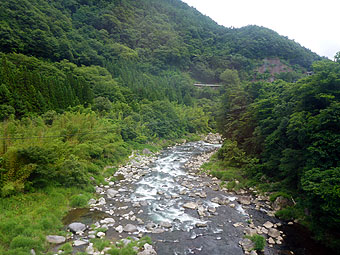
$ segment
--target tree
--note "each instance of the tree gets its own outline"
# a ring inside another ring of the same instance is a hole
[[[334,61],[338,63],[340,63],[340,51],[338,52],[337,52],[334,58]]]
[[[220,76],[220,80],[226,85],[231,86],[238,85],[240,82],[239,75],[237,70],[226,69]]]

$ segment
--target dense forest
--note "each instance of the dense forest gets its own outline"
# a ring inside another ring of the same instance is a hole
[[[226,162],[228,166],[240,166],[245,170],[244,175],[252,178],[264,188],[273,192],[282,192],[288,197],[294,197],[297,205],[278,212],[278,216],[288,220],[298,218],[311,228],[318,238],[324,241],[330,246],[339,247],[340,207],[340,171],[339,167],[340,141],[339,129],[340,125],[340,62],[321,61],[313,63],[313,70],[314,74],[299,80],[295,83],[290,83],[280,80],[270,83],[264,82],[240,83],[236,70],[229,71],[225,78],[227,86],[226,92],[222,100],[222,106],[218,123],[219,129],[226,139],[223,146],[218,155],[220,159]]]
[[[221,161],[229,162],[232,154],[247,177],[260,182],[265,180],[274,185],[273,192],[284,189],[298,201],[297,206],[290,211],[309,210],[305,218],[311,228],[325,240],[335,240],[330,237],[339,227],[340,216],[339,193],[339,86],[340,64],[324,59],[295,42],[265,27],[249,26],[238,29],[219,26],[215,22],[179,0],[55,0],[10,0],[1,2],[0,9],[0,128],[0,209],[0,254],[27,254],[28,247],[34,246],[37,252],[47,250],[42,233],[59,230],[60,218],[68,202],[74,193],[91,194],[93,185],[103,182],[104,177],[113,174],[104,166],[121,164],[134,150],[145,148],[155,150],[179,139],[196,139],[198,134],[219,130],[227,140],[219,153]],[[36,204],[37,196],[42,196],[53,205],[56,192],[63,193],[58,198],[64,209],[49,208],[46,212]],[[198,89],[193,86],[195,82],[225,84],[221,90]],[[56,212],[54,227],[45,227],[52,210]],[[20,205],[36,205],[28,215]],[[32,228],[31,221],[41,214],[41,218]],[[274,62],[280,65],[279,72],[272,72],[275,66]],[[311,70],[314,74],[307,77]],[[13,228],[14,221],[19,223]]]

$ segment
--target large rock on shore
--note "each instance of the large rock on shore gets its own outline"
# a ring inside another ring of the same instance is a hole
[[[189,209],[193,209],[194,210],[198,208],[198,204],[193,202],[189,202],[184,204],[183,203],[183,207]]]
[[[50,235],[46,236],[46,239],[49,243],[58,244],[64,243],[66,240],[66,238],[62,236],[54,235]]]
[[[72,223],[67,227],[71,230],[69,231],[71,231],[75,233],[79,232],[83,232],[86,228],[86,225],[82,223],[76,222]]]

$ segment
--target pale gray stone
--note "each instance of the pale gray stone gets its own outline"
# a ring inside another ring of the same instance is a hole
[[[83,232],[86,228],[86,225],[82,223],[76,222],[72,223],[67,227],[71,230],[71,231],[75,233],[79,232]]]
[[[106,234],[103,232],[98,232],[97,235],[97,237],[101,238],[105,236]]]
[[[116,190],[112,189],[108,189],[107,192],[108,197],[112,198],[116,196],[119,192]]]
[[[199,222],[194,225],[198,228],[208,227],[207,226],[207,224],[205,223],[201,223]]]
[[[280,234],[279,230],[273,228],[269,228],[271,229],[268,229],[268,235],[271,237],[276,238],[280,236]]]
[[[50,243],[59,244],[64,243],[66,240],[66,238],[62,236],[54,235],[48,235],[47,237],[46,235],[46,240]]]
[[[137,255],[157,255],[157,253],[154,249],[153,246],[152,246],[147,243],[144,246],[144,251],[138,253]]]
[[[135,225],[131,224],[127,224],[123,229],[124,232],[133,232],[137,231],[137,227]]]
[[[274,225],[274,224],[268,221],[264,223],[263,226],[268,229],[272,228]]]
[[[161,221],[160,226],[166,228],[171,228],[172,226],[172,224],[168,222],[162,222]]]
[[[241,204],[246,205],[250,205],[251,201],[251,198],[247,196],[240,196],[239,199],[238,199]]]
[[[194,209],[192,210],[197,209],[198,205],[198,204],[193,202],[189,202],[184,204],[183,203],[183,207],[189,209]]]
[[[79,240],[75,240],[73,243],[73,245],[77,247],[78,246],[84,245],[89,243],[87,241]]]
[[[123,227],[120,225],[114,229],[116,230],[116,231],[120,233],[124,232],[123,231]]]

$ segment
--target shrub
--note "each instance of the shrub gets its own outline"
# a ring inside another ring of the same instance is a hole
[[[257,251],[263,251],[265,247],[266,243],[266,239],[261,235],[256,234],[254,235],[249,237],[248,235],[247,238],[248,238],[252,241],[254,245],[253,249]]]
[[[229,166],[239,167],[245,165],[247,162],[247,158],[245,152],[238,148],[237,141],[225,140],[222,146],[217,153],[217,157],[222,160]]]
[[[80,195],[75,195],[71,197],[70,204],[71,207],[86,207],[89,199],[89,196],[82,194],[78,194]]]
[[[282,197],[286,198],[291,199],[291,196],[284,192],[276,192],[270,195],[270,201],[273,202],[275,201],[277,197]]]
[[[73,249],[71,244],[70,243],[66,243],[60,247],[60,248],[58,249],[63,251],[64,252],[60,254],[64,255],[68,255],[72,254]]]
[[[92,239],[91,241],[96,249],[100,251],[101,251],[105,248],[110,246],[110,241],[105,239]]]
[[[41,242],[37,240],[30,237],[20,235],[13,238],[13,239],[10,245],[11,250],[12,249],[19,248],[23,248],[29,251],[29,250],[33,248],[36,250],[40,250],[42,247],[42,246]]]

